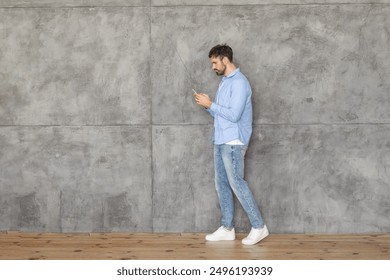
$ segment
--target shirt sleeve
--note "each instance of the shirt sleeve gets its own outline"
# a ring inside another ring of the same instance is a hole
[[[214,119],[215,113],[210,109],[212,108],[207,108],[209,109],[206,109],[210,114]]]
[[[231,122],[235,123],[239,121],[244,110],[248,96],[248,92],[246,89],[246,84],[244,80],[240,79],[232,82],[231,91],[231,95],[230,104],[226,106],[220,105],[213,102],[209,110],[211,115],[213,113]]]

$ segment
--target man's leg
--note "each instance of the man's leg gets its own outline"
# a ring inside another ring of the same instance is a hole
[[[224,145],[222,153],[225,168],[230,185],[244,209],[247,214],[251,224],[252,228],[248,236],[241,241],[245,245],[254,245],[269,235],[268,229],[264,223],[259,209],[252,193],[247,183],[244,179],[244,158],[247,146],[238,145]]]
[[[263,228],[264,224],[261,214],[251,190],[250,189],[247,182],[244,179],[244,158],[247,147],[242,145],[223,145],[222,150],[222,156],[226,172],[230,185],[241,204],[247,214],[253,229],[254,228],[257,229]]]
[[[227,174],[225,170],[224,162],[222,156],[222,149],[223,145],[215,145],[214,152],[215,177],[215,186],[219,200],[221,211],[222,218],[221,222],[224,227],[229,229],[234,227],[234,203],[232,190],[230,186]]]
[[[227,176],[222,158],[221,151],[221,145],[214,145],[214,154],[215,176],[215,186],[219,200],[221,211],[222,218],[221,220],[222,226],[213,233],[206,235],[206,240],[210,241],[233,240],[235,239],[234,220],[234,209],[233,194],[229,184]]]

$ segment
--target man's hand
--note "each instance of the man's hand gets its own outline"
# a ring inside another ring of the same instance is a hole
[[[212,103],[211,99],[210,98],[207,94],[201,93],[196,93],[198,94],[194,94],[194,98],[197,104],[204,107],[204,108],[209,109],[211,107]]]

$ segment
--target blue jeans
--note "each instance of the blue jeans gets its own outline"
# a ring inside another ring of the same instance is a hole
[[[214,145],[215,184],[221,209],[222,219],[222,225],[226,228],[234,228],[234,208],[233,193],[235,194],[247,214],[252,227],[258,229],[263,227],[264,223],[259,209],[252,193],[247,183],[244,179],[244,158],[247,148],[245,145]]]

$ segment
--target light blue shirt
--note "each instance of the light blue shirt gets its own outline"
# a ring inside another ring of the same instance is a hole
[[[244,145],[248,145],[252,132],[252,105],[251,101],[252,91],[249,82],[245,76],[241,73],[239,67],[226,77],[223,77],[221,81],[214,101],[208,111],[214,118],[214,122],[213,141],[215,145],[225,144],[233,140],[240,140]]]

